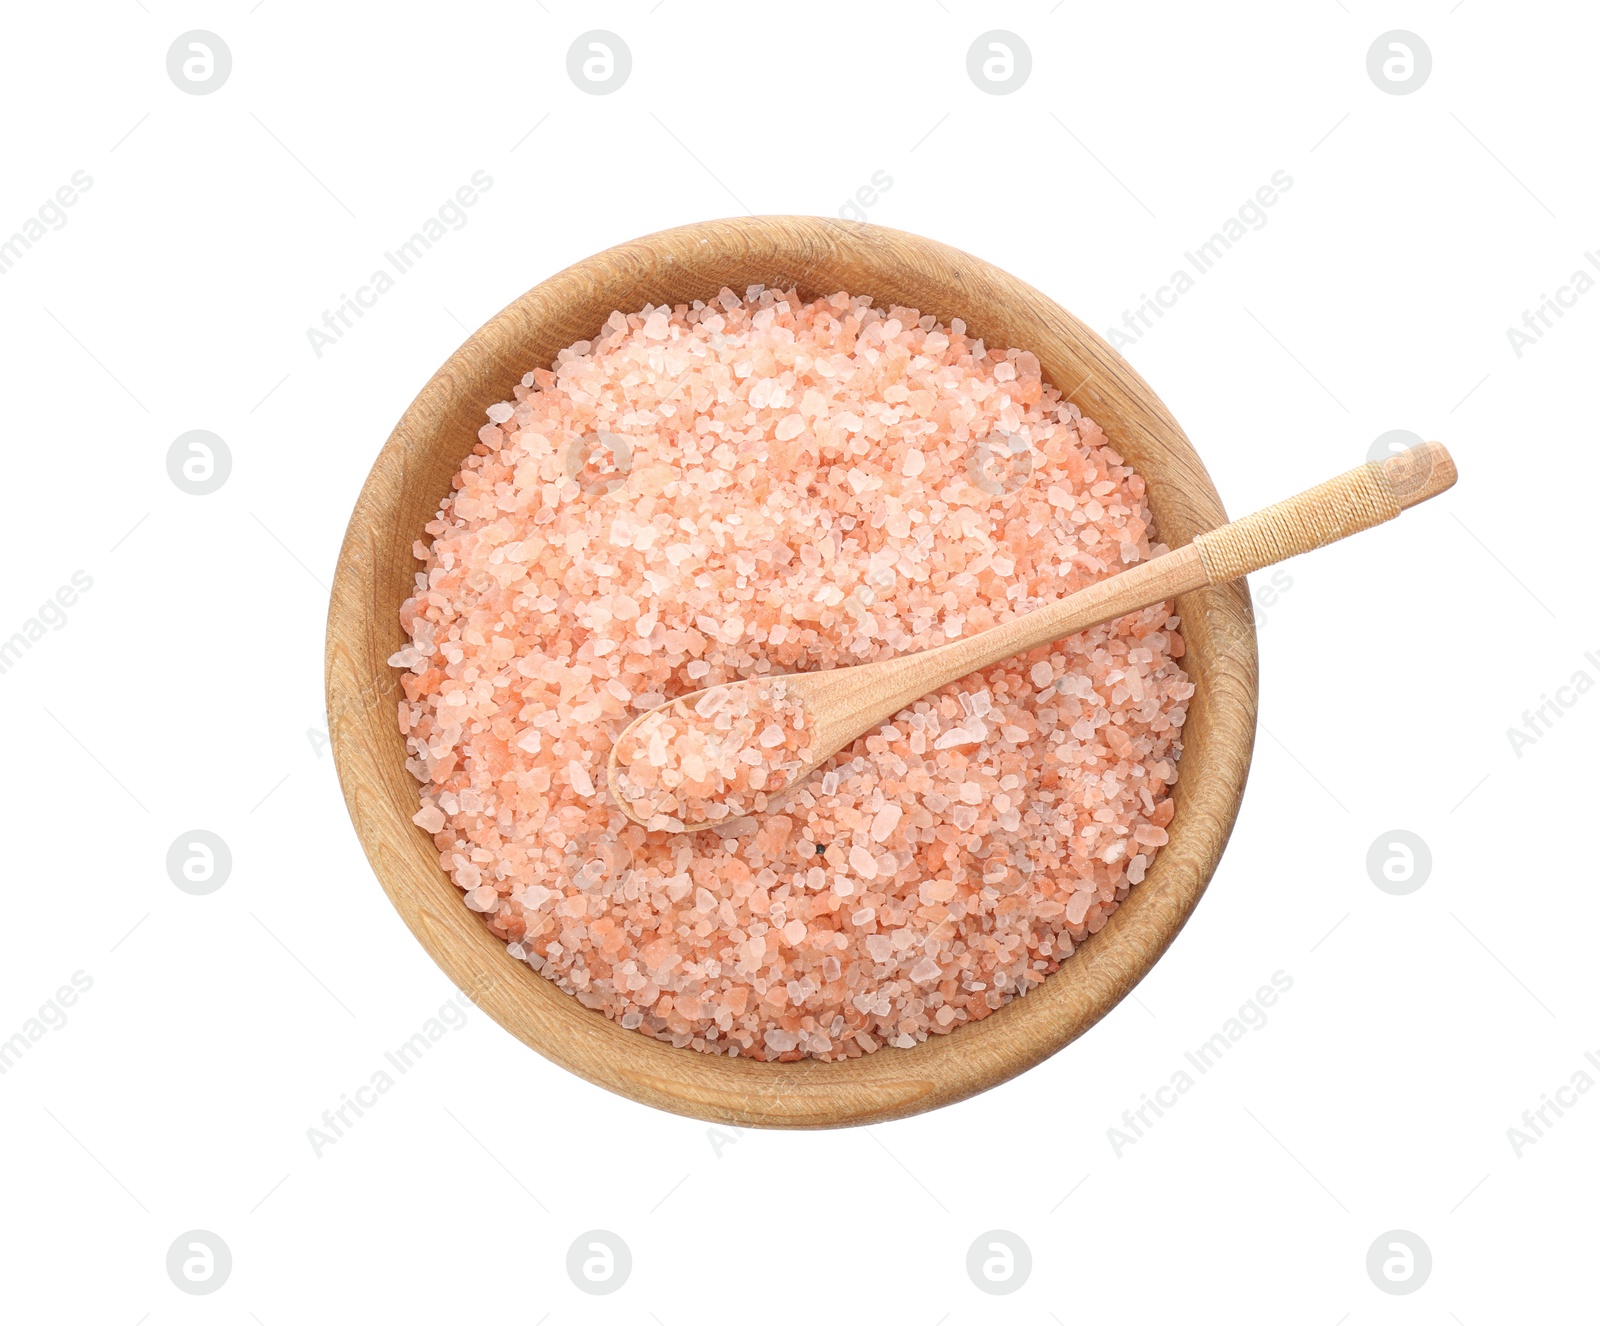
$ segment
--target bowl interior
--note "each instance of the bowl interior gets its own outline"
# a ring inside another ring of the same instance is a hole
[[[1213,485],[1185,436],[1147,384],[1091,330],[1030,286],[963,252],[911,235],[864,224],[803,217],[764,217],[703,223],[649,236],[603,252],[541,283],[480,328],[427,383],[385,444],[359,497],[342,549],[330,606],[326,661],[330,734],[349,812],[374,870],[404,920],[447,974],[501,1024],[540,1053],[596,1083],[650,1105],[714,1121],[759,1126],[820,1127],[879,1121],[949,1103],[1001,1082],[1055,1052],[1099,1020],[1148,971],[1189,916],[1217,863],[1238,809],[1250,758],[1256,707],[1256,641],[1243,582],[1181,597],[1186,666],[1196,686],[1186,725],[1169,842],[1108,923],[1040,986],[986,1018],[903,1051],[891,1048],[842,1062],[763,1063],[679,1049],[620,1027],[507,955],[443,872],[428,834],[410,822],[419,800],[395,717],[399,675],[385,660],[406,642],[397,615],[418,567],[411,550],[476,440],[487,405],[510,398],[512,384],[574,342],[594,336],[611,311],[712,298],[723,286],[797,287],[802,299],[844,291],[966,322],[971,335],[1036,353],[1046,378],[1103,427],[1112,445],[1145,476],[1158,537],[1176,547],[1227,519]]]

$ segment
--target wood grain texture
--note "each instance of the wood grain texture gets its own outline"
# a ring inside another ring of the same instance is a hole
[[[378,456],[351,517],[333,587],[326,650],[327,704],[334,755],[352,822],[382,887],[406,923],[442,969],[488,1013],[530,1047],[590,1081],[649,1105],[706,1120],[752,1126],[827,1127],[877,1122],[954,1102],[1004,1081],[1059,1050],[1115,1006],[1170,945],[1204,890],[1232,829],[1249,767],[1257,711],[1256,641],[1243,582],[1196,590],[1180,598],[1187,667],[1198,689],[1190,704],[1169,843],[1108,923],[1039,987],[989,1017],[906,1050],[891,1049],[839,1063],[762,1063],[678,1049],[622,1028],[508,956],[439,867],[432,840],[410,820],[420,803],[396,721],[398,674],[385,660],[406,642],[396,615],[418,566],[410,551],[473,445],[487,405],[510,398],[512,383],[574,341],[592,337],[613,310],[710,298],[723,286],[796,286],[805,299],[844,290],[965,323],[989,344],[1032,349],[1046,376],[1105,429],[1111,442],[1146,478],[1157,534],[1175,547],[1226,520],[1215,489],[1186,437],[1148,385],[1091,330],[1027,284],[963,252],[914,236],[861,223],[802,217],[757,217],[708,222],[652,235],[600,253],[540,283],[479,329],[424,387]]]

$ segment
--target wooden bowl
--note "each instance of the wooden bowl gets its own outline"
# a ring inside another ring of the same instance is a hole
[[[601,1086],[643,1103],[715,1122],[772,1127],[829,1127],[898,1118],[963,1099],[1033,1066],[1091,1027],[1143,977],[1190,916],[1220,857],[1240,803],[1251,755],[1257,699],[1256,639],[1244,583],[1190,593],[1178,601],[1195,693],[1188,712],[1170,841],[1109,921],[1038,988],[985,1019],[903,1050],[888,1047],[846,1062],[759,1062],[680,1049],[621,1027],[507,955],[441,869],[430,837],[410,820],[420,802],[396,720],[399,675],[385,660],[407,642],[396,616],[419,567],[411,551],[476,439],[488,405],[510,398],[513,383],[572,343],[594,336],[611,311],[712,298],[723,286],[797,287],[802,298],[847,292],[918,309],[946,323],[958,316],[990,345],[1031,349],[1051,381],[1103,427],[1111,442],[1146,478],[1158,536],[1174,547],[1227,520],[1218,495],[1186,436],[1148,385],[1094,332],[1033,288],[980,260],[933,241],[871,225],[806,217],[762,217],[701,223],[656,234],[599,253],[539,284],[484,325],[443,365],[405,413],[376,460],[351,517],[332,592],[326,648],[327,701],[333,750],[350,815],[378,880],[412,932],[452,980],[510,1032],[549,1059]]]

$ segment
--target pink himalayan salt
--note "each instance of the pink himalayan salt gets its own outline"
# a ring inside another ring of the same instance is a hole
[[[407,670],[398,716],[422,790],[419,816],[449,873],[513,955],[621,1025],[679,1046],[764,1059],[841,1058],[917,1041],[984,1017],[1055,970],[1144,876],[1172,814],[1181,729],[1190,695],[1177,619],[1161,605],[977,673],[921,701],[823,764],[771,812],[688,836],[649,831],[627,819],[602,790],[612,742],[636,714],[719,681],[873,661],[975,632],[1155,555],[1143,482],[1076,408],[1043,382],[1033,354],[985,347],[962,327],[842,294],[803,304],[791,293],[753,288],[746,296],[610,316],[597,338],[567,348],[496,407],[416,553],[424,564],[400,617],[413,642],[391,661]],[[1022,439],[1033,461],[1020,488],[995,495],[974,485],[968,457],[993,432]],[[596,433],[625,437],[631,459],[582,443]]]
[[[813,757],[806,732],[804,704],[789,693],[780,677],[726,690],[712,690],[693,700],[676,700],[646,715],[617,745],[617,787],[635,817],[652,829],[677,831],[767,809],[767,791],[781,792]]]

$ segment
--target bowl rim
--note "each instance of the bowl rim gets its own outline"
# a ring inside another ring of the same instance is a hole
[[[712,220],[662,231],[601,251],[542,281],[477,329],[444,363],[407,408],[375,460],[352,511],[330,595],[325,668],[329,736],[348,812],[375,876],[409,929],[451,980],[507,1030],[543,1056],[599,1086],[655,1107],[721,1124],[812,1128],[874,1123],[949,1104],[999,1084],[1057,1052],[1116,1006],[1172,943],[1210,881],[1236,818],[1252,754],[1257,702],[1257,652],[1251,604],[1242,581],[1185,595],[1177,601],[1197,694],[1191,699],[1169,843],[1105,925],[1038,986],[985,1018],[918,1043],[835,1062],[764,1062],[681,1049],[619,1026],[509,955],[443,871],[430,837],[410,820],[418,802],[394,712],[399,676],[385,661],[403,640],[391,585],[422,530],[398,514],[433,492],[432,509],[477,438],[461,421],[510,396],[511,383],[552,357],[527,348],[531,342],[558,347],[592,336],[604,318],[573,311],[607,304],[610,290],[630,289],[628,312],[642,305],[640,286],[660,287],[663,297],[710,272],[743,262],[752,284],[830,284],[826,272],[857,267],[879,290],[851,289],[880,305],[906,303],[947,322],[959,315],[977,335],[1039,353],[1044,340],[1088,374],[1066,396],[1104,427],[1113,446],[1145,476],[1157,528],[1172,547],[1227,521],[1221,501],[1193,446],[1152,389],[1098,334],[1037,290],[987,262],[933,240],[865,223],[797,215]],[[447,466],[436,441],[447,434],[464,444]],[[896,296],[921,283],[922,299]]]

